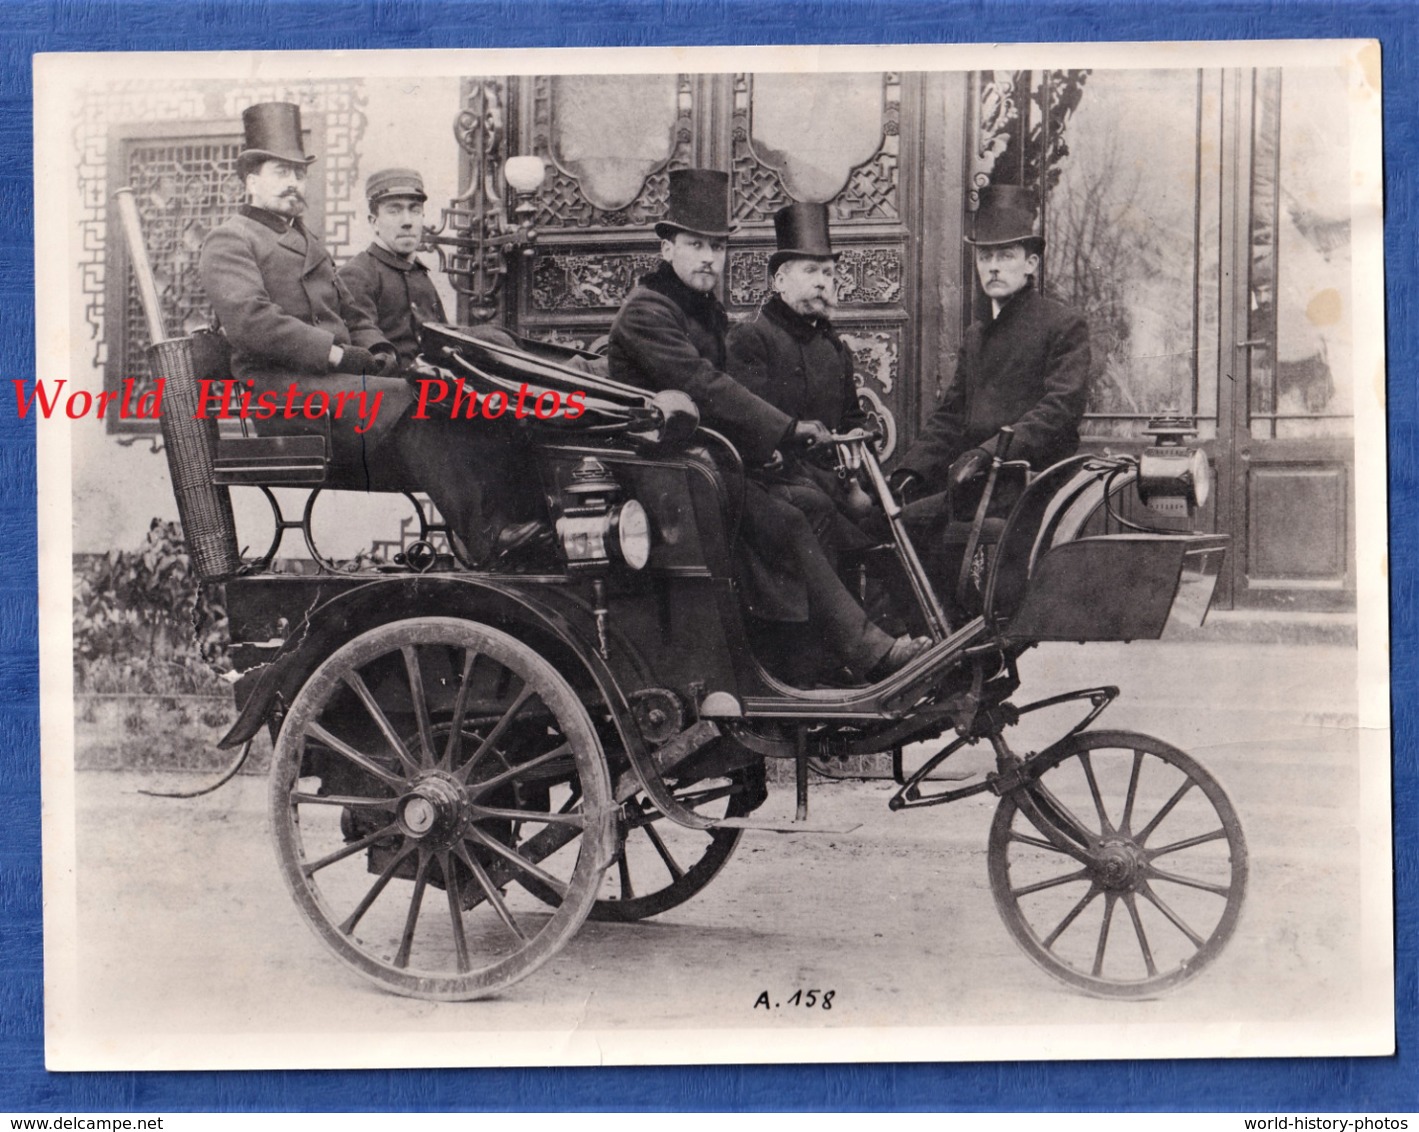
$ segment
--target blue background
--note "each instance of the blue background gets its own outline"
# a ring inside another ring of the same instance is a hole
[[[1419,1111],[1419,1061],[1416,1057],[1416,900],[1415,705],[1406,694],[1416,687],[1416,566],[1409,553],[1416,534],[1416,320],[1415,158],[1419,158],[1419,8],[1412,3],[1089,3],[1060,0],[866,3],[843,0],[627,0],[595,2],[368,0],[362,3],[198,0],[189,3],[51,0],[0,4],[0,379],[34,377],[32,53],[54,51],[673,45],[700,44],[1375,38],[1382,42],[1385,146],[1390,550],[1394,702],[1398,1057],[1364,1059],[622,1069],[48,1074],[43,1065],[41,871],[33,425],[0,411],[0,795],[0,1110],[38,1113],[211,1110],[612,1109],[809,1109]]]

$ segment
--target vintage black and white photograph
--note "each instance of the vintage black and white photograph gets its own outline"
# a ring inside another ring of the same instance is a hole
[[[1378,1055],[1394,1051],[1378,45],[1289,43],[37,56],[35,63],[38,372],[13,387],[39,447],[47,1065],[52,1069],[267,1068]]]

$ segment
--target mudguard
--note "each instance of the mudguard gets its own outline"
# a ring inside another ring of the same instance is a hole
[[[422,616],[466,617],[504,629],[535,648],[565,675],[586,702],[605,703],[626,748],[642,755],[644,745],[627,700],[627,692],[653,683],[627,642],[617,639],[611,663],[597,652],[593,613],[569,587],[556,585],[545,578],[516,580],[484,575],[400,575],[354,584],[311,578],[274,576],[243,579],[229,601],[239,615],[241,603],[266,609],[293,608],[310,592],[321,594],[321,585],[338,585],[335,596],[298,605],[306,611],[267,664],[251,671],[238,688],[239,717],[218,745],[227,749],[251,739],[282,704],[288,703],[323,660],[348,641],[377,625]]]

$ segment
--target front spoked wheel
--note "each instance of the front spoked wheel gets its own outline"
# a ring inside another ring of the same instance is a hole
[[[459,619],[428,617],[395,622],[366,632],[338,649],[314,672],[291,703],[272,758],[271,813],[280,866],[298,907],[321,940],[346,964],[389,990],[421,998],[459,1001],[494,994],[531,973],[566,944],[590,912],[614,843],[616,815],[601,743],[585,708],[565,679],[528,645],[492,627]],[[528,882],[559,896],[551,908],[526,892]]]
[[[1066,983],[1104,997],[1145,997],[1172,989],[1195,976],[1218,955],[1234,931],[1245,892],[1248,854],[1240,823],[1221,785],[1189,755],[1156,739],[1131,732],[1101,731],[1078,734],[1040,762],[1028,763],[1034,780],[1002,797],[991,828],[988,856],[990,883],[997,907],[1013,938],[1038,965]]]

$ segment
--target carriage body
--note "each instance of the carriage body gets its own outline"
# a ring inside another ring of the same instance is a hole
[[[806,830],[809,760],[900,750],[905,744],[944,737],[943,751],[901,786],[892,808],[918,808],[989,790],[1003,799],[992,844],[992,889],[1016,940],[1048,971],[1096,994],[1148,995],[1191,977],[1230,936],[1245,883],[1245,846],[1226,797],[1186,755],[1141,736],[1116,740],[1132,767],[1123,814],[1100,807],[1093,828],[1041,784],[1071,767],[1103,764],[1082,724],[1037,757],[1017,758],[1000,735],[1022,710],[1011,707],[1019,656],[1038,641],[1155,639],[1171,618],[1204,614],[1226,545],[1221,535],[1098,530],[1097,518],[1137,483],[1138,461],[1078,457],[1036,478],[997,535],[972,613],[939,626],[933,646],[877,685],[797,688],[777,680],[753,655],[733,571],[743,465],[722,437],[674,426],[649,395],[567,368],[555,351],[533,353],[438,326],[425,338],[429,372],[489,389],[581,390],[590,409],[577,424],[531,422],[522,436],[528,472],[538,477],[554,539],[538,553],[475,570],[425,548],[401,569],[290,575],[259,567],[226,583],[240,715],[223,745],[241,744],[264,728],[273,735],[272,820],[284,878],[310,924],[342,961],[387,989],[427,998],[468,999],[500,991],[546,962],[588,916],[632,921],[670,909],[709,883],[746,829]],[[1221,902],[1201,932],[1168,904],[1165,914],[1187,923],[1182,958],[1161,967],[1143,943],[1143,966],[1119,974],[1090,957],[1062,960],[1047,930],[1032,922],[1011,879],[1011,853],[1030,841],[1077,864],[1104,916],[1099,955],[1116,905],[1134,917],[1156,868],[1129,822],[1145,757],[1201,789],[1223,834],[1195,833],[1226,851],[1203,882]],[[968,789],[929,794],[927,773],[962,744],[986,739],[997,749],[997,774]],[[791,759],[800,795],[795,822],[753,818],[765,795],[765,758]],[[1085,689],[1091,722],[1114,690]]]

